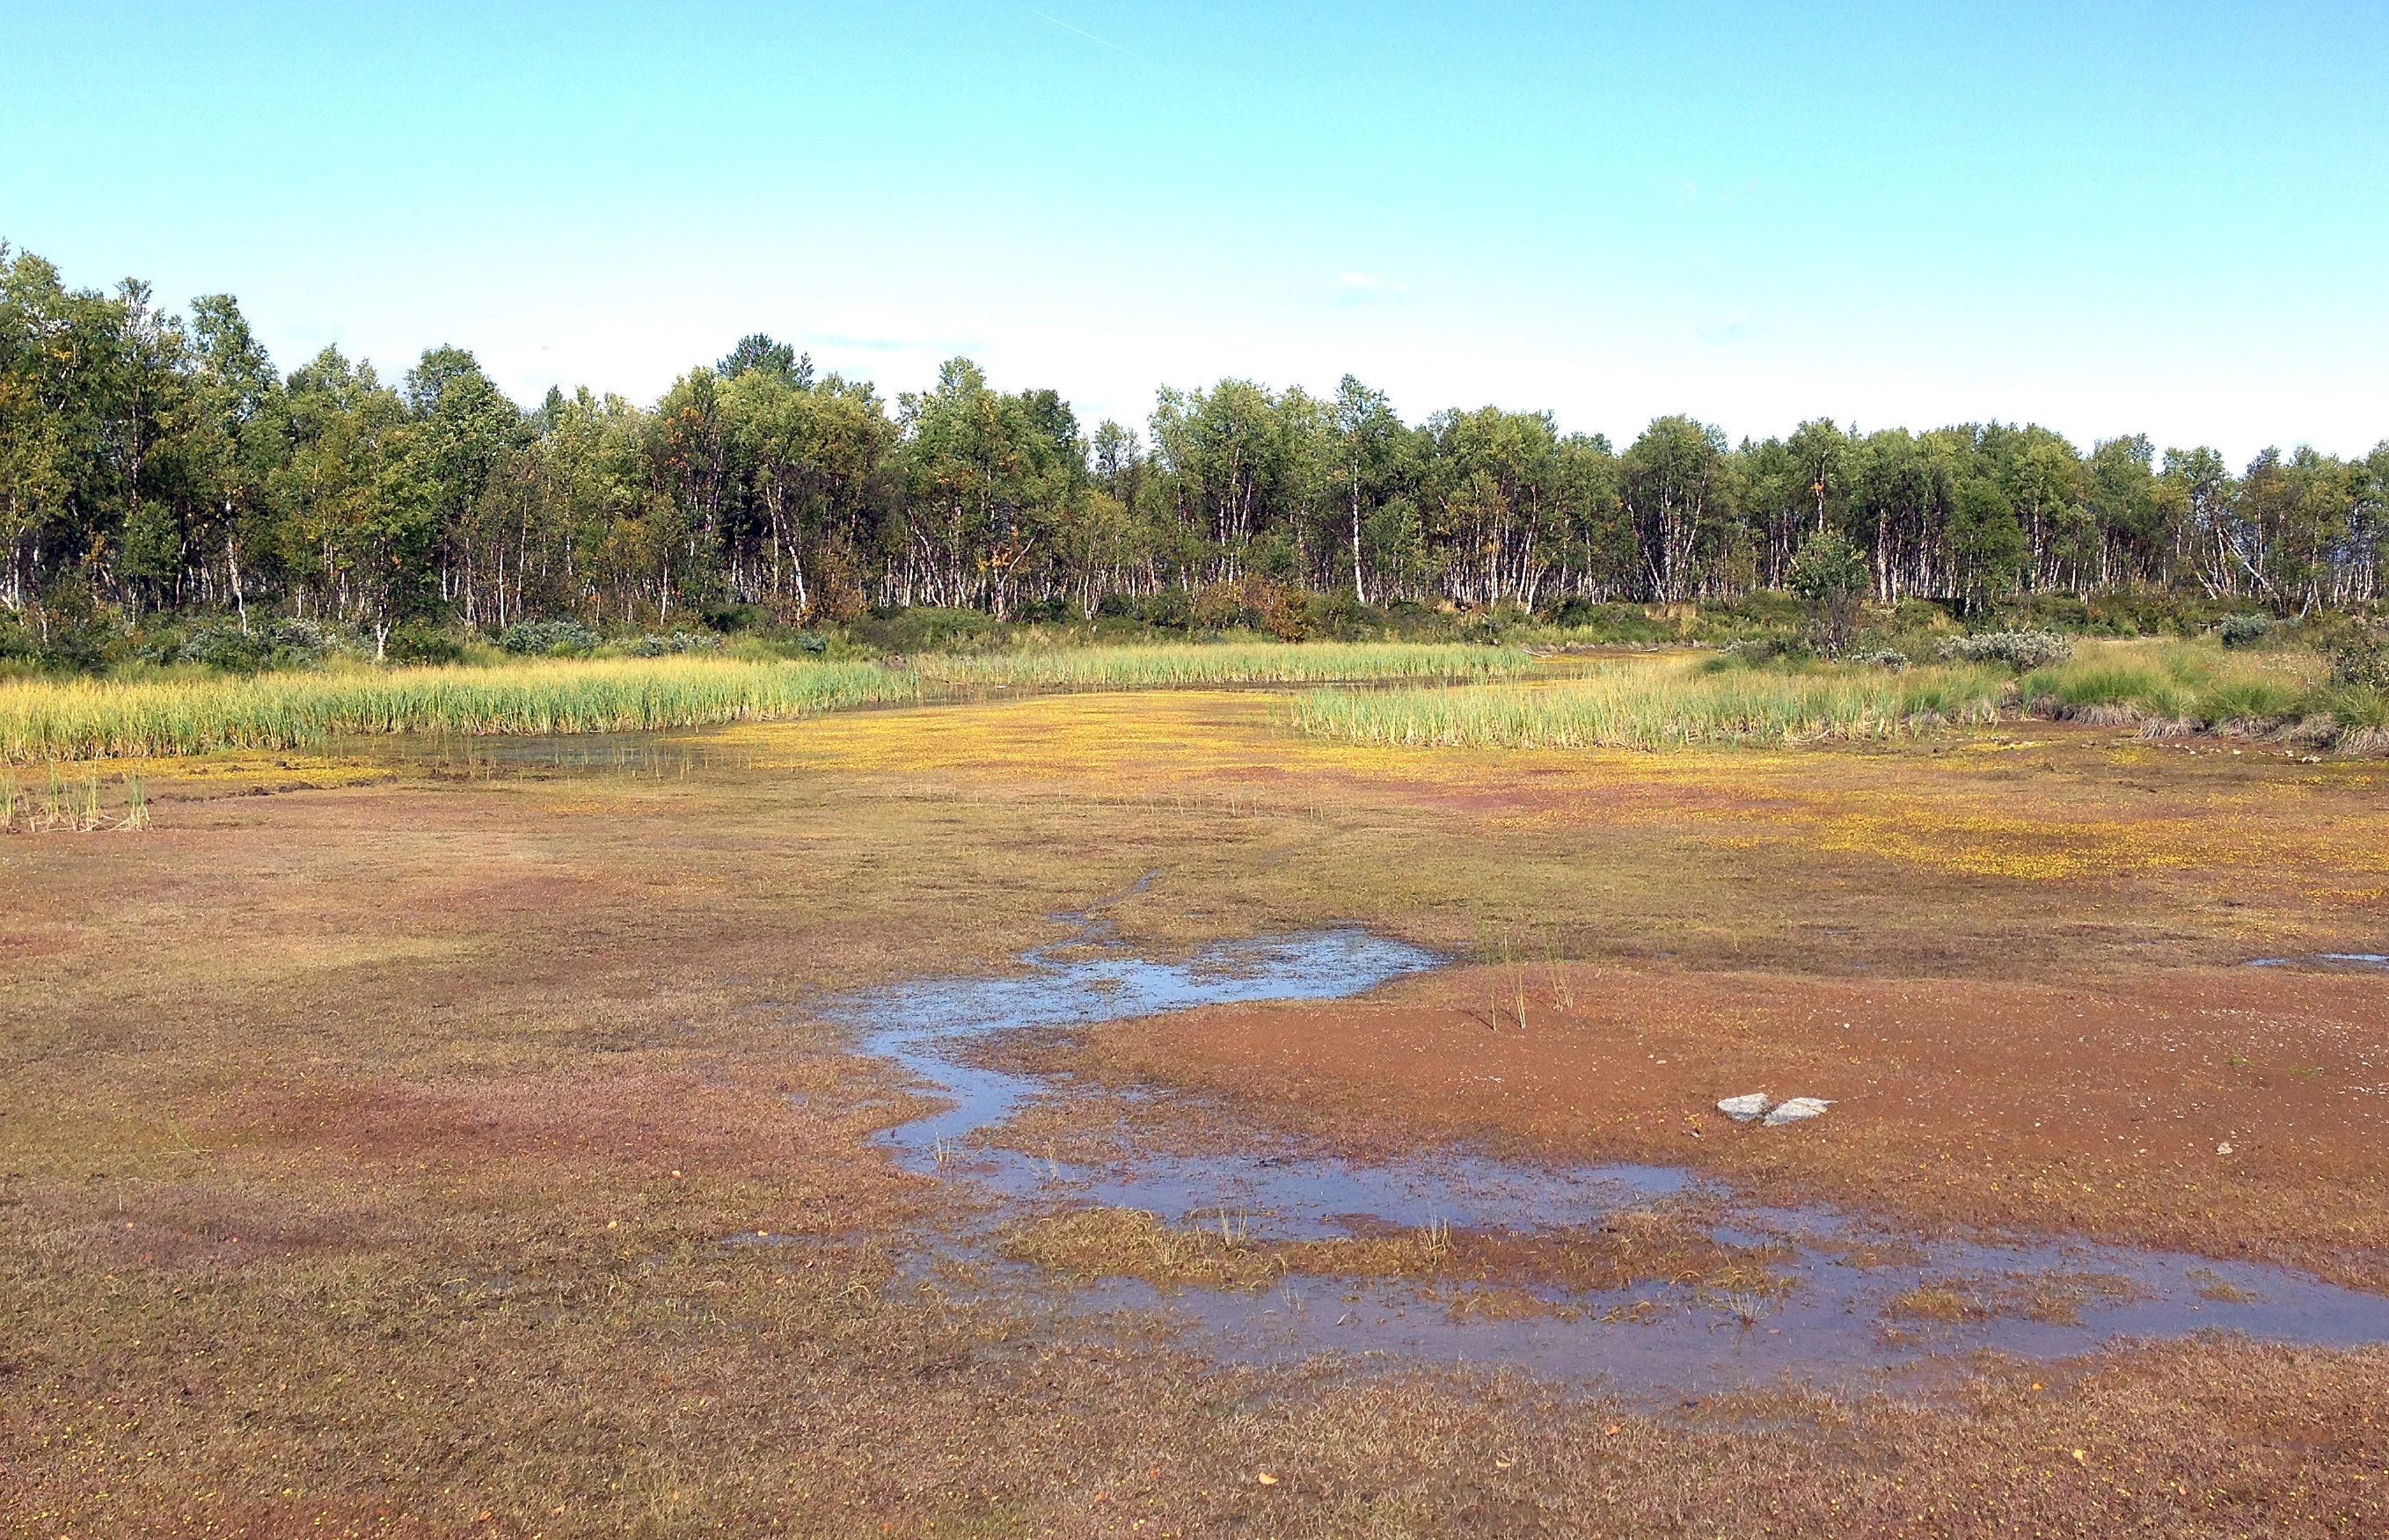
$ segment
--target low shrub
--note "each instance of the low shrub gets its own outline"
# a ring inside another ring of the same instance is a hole
[[[2353,627],[2332,650],[2330,681],[2333,685],[2389,693],[2389,645],[2384,645],[2381,633],[2368,627]]]
[[[2273,617],[2252,613],[2232,615],[2224,619],[2218,629],[2219,641],[2227,648],[2245,647],[2262,640],[2278,623]]]
[[[881,654],[907,655],[928,652],[975,650],[1001,644],[1004,628],[987,612],[972,609],[919,606],[875,609],[849,623],[849,634],[860,647]]]
[[[604,641],[595,630],[571,619],[534,619],[518,621],[501,631],[496,638],[497,645],[510,654],[538,655],[568,655],[594,651]]]
[[[770,613],[760,605],[742,603],[707,605],[700,614],[705,626],[715,632],[729,633],[753,630],[767,624],[771,617]]]
[[[425,628],[400,628],[392,630],[384,643],[384,656],[389,662],[403,665],[439,665],[455,663],[463,657],[464,649],[461,641],[443,632]]]
[[[2208,628],[2204,601],[2164,591],[2127,590],[2089,597],[2081,630],[2089,634],[2111,637],[2192,636]]]
[[[1023,600],[1015,606],[1009,617],[1017,624],[1063,624],[1077,618],[1076,607],[1067,595],[1054,595],[1046,598]]]
[[[1301,642],[1309,633],[1309,622],[1302,591],[1260,576],[1248,576],[1239,580],[1209,583],[1194,595],[1193,620],[1197,628],[1218,631],[1243,629],[1265,633],[1282,642]]]
[[[353,635],[321,619],[306,617],[287,617],[274,622],[268,630],[278,657],[284,654],[300,655],[310,661],[353,643]]]
[[[2003,663],[2024,673],[2069,659],[2075,651],[2072,641],[2061,633],[2046,630],[2005,630],[1947,638],[1938,643],[1936,653],[1943,662]]]
[[[1600,602],[1573,596],[1551,609],[1548,618],[1552,625],[1576,634],[1581,640],[1597,643],[1644,643],[1676,639],[1680,630],[1675,622],[1652,617],[1641,605],[1616,601]]]
[[[2064,592],[2040,592],[2007,597],[1992,605],[1983,619],[2000,631],[2060,630],[2076,633],[2090,628],[2092,621],[2091,605],[2085,597]]]
[[[722,644],[722,638],[716,633],[676,630],[667,634],[647,633],[625,644],[624,650],[632,656],[647,657],[719,649]]]
[[[149,655],[161,664],[189,663],[233,673],[249,674],[260,671],[274,663],[275,643],[271,636],[261,630],[243,630],[235,625],[211,624],[193,628],[156,647]]]

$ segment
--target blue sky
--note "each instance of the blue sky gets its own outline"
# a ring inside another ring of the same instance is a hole
[[[2132,430],[2245,457],[2270,441],[2359,453],[2389,433],[2389,6],[2375,5],[1239,6],[1110,0],[823,6],[32,6],[0,0],[0,236],[57,261],[79,285],[146,276],[168,304],[233,291],[286,368],[331,341],[396,375],[428,344],[467,346],[521,400],[580,383],[645,401],[748,330],[766,330],[889,392],[926,386],[941,358],[969,353],[1004,388],[1056,387],[1094,420],[1143,421],[1156,386],[1239,376],[1327,390],[1346,370],[1388,390],[1409,417],[1451,404],[1553,410],[1563,426],[1629,439],[1654,414],[1681,411],[1756,437],[1821,414],[1866,428],[1988,418],[2045,421],[2083,442]]]

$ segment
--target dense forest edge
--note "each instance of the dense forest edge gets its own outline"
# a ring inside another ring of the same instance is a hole
[[[52,263],[0,245],[0,676],[485,660],[515,655],[714,651],[831,658],[1076,641],[1248,634],[1290,639],[1633,643],[1750,641],[1862,656],[1866,639],[2031,628],[2089,634],[2300,638],[2374,669],[2389,520],[2389,441],[2360,459],[2268,449],[2235,475],[2218,452],[2123,435],[2082,450],[2048,428],[1991,423],[1862,433],[1817,418],[1784,438],[1738,443],[1690,416],[1659,417],[1621,451],[1602,435],[1562,434],[1548,413],[1448,410],[1405,425],[1382,395],[1347,375],[1332,397],[1228,379],[1206,389],[1163,388],[1142,431],[1107,420],[1089,432],[1055,390],[998,391],[969,360],[950,361],[932,390],[888,400],[760,334],[685,374],[651,408],[582,390],[519,407],[460,348],[432,348],[394,385],[332,347],[286,375],[269,359],[230,296],[203,296],[176,317],[134,279],[109,292],[69,287]]]

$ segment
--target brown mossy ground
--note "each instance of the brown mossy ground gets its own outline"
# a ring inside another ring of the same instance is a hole
[[[1162,873],[1112,915],[1155,948],[1335,921],[1510,958],[1344,1007],[1208,1012],[1042,1046],[1108,1075],[1205,1086],[1261,1118],[1361,1147],[1451,1134],[1575,1153],[1695,1161],[1757,1193],[1820,1196],[1911,1224],[2000,1222],[2293,1257],[2377,1280],[2380,1163],[2362,1149],[2382,1080],[2379,980],[2230,970],[2254,954],[2378,948],[2389,885],[2389,817],[2364,767],[2163,753],[2079,728],[1888,752],[1671,757],[1359,753],[1284,736],[1266,695],[1189,692],[893,711],[693,736],[689,776],[502,774],[452,781],[351,757],[151,766],[152,831],[1,837],[0,1102],[0,1513],[23,1534],[2349,1534],[2389,1527],[2389,1356],[2202,1342],[1957,1377],[1924,1394],[1741,1397],[1641,1413],[1512,1377],[1216,1368],[1158,1339],[1084,1334],[897,1280],[897,1254],[958,1219],[954,1193],[895,1172],[866,1138],[910,1106],[907,1090],[814,1018],[824,993],[926,972],[992,969],[1058,931],[1044,916]],[[1730,1089],[1842,1096],[1829,1118],[1776,1139],[1684,1117]],[[1328,1094],[1313,1051],[1346,1050],[1350,1089]],[[1525,964],[1527,1028],[1503,1016]]]
[[[1132,1276],[1161,1285],[1256,1290],[1296,1276],[1365,1279],[1406,1278],[1460,1291],[1463,1303],[1493,1291],[1515,1297],[1521,1308],[1548,1313],[1524,1286],[1542,1285],[1578,1294],[1654,1285],[1764,1299],[1788,1290],[1791,1279],[1771,1268],[1790,1259],[1789,1248],[1772,1244],[1735,1245],[1718,1241],[1701,1204],[1643,1206],[1623,1212],[1597,1228],[1522,1236],[1450,1230],[1447,1225],[1418,1228],[1368,1228],[1348,1237],[1288,1241],[1254,1239],[1233,1219],[1171,1226],[1147,1211],[1093,1205],[1030,1215],[1006,1223],[997,1233],[997,1251],[1075,1279]]]
[[[1685,1164],[1769,1204],[1832,1202],[1893,1217],[1912,1229],[2061,1230],[2208,1254],[2287,1262],[2363,1288],[2389,1287],[2389,979],[2291,969],[2181,969],[2077,986],[1927,978],[1851,981],[1780,972],[1680,974],[1539,962],[1461,969],[1405,982],[1361,1001],[1220,1007],[1092,1029],[1037,1057],[1100,1080],[1192,1087],[1223,1099],[1227,1123],[1259,1117],[1346,1148],[1403,1149],[1463,1139],[1547,1160]],[[1778,1128],[1734,1125],[1713,1103],[1744,1091],[1827,1097],[1834,1105],[1815,1123]]]

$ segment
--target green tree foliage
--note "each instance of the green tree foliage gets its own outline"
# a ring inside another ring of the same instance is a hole
[[[799,356],[791,345],[776,342],[766,334],[755,333],[742,338],[716,367],[716,372],[722,379],[734,379],[754,371],[798,388],[810,388],[813,380],[813,368],[809,353]]]
[[[1681,415],[1659,418],[1648,426],[1623,456],[1622,492],[1635,528],[1650,595],[1664,602],[1690,599],[1699,592],[1704,539],[1711,547],[1731,506],[1726,445],[1722,432]]]
[[[1964,480],[1955,490],[1947,525],[1947,543],[1955,595],[1978,611],[1992,599],[2012,589],[2029,554],[2028,543],[2008,498],[1997,480],[1984,476]]]
[[[1853,630],[1859,606],[1873,581],[1866,554],[1858,542],[1834,529],[1811,534],[1797,552],[1790,570],[1788,588],[1808,603],[1823,651],[1837,655]]]
[[[1143,431],[1107,421],[1089,434],[1053,389],[1001,390],[968,359],[948,362],[932,389],[889,401],[760,332],[684,375],[651,406],[558,388],[524,412],[462,348],[431,348],[392,386],[332,348],[286,375],[275,369],[230,296],[205,296],[176,318],[135,281],[107,293],[71,287],[41,258],[0,246],[0,642],[71,661],[94,627],[166,611],[221,617],[223,634],[247,636],[267,614],[353,623],[384,639],[417,621],[462,622],[493,635],[530,621],[666,628],[696,612],[841,619],[874,605],[975,608],[999,616],[1092,616],[1113,599],[1160,618],[1247,617],[1297,631],[1304,589],[1358,603],[1545,607],[1572,601],[1680,604],[1789,586],[1808,594],[1836,638],[1855,604],[1932,596],[1980,611],[2020,594],[2174,589],[2287,615],[2379,604],[2389,543],[2389,442],[2361,459],[2269,450],[2236,475],[2214,451],[2119,435],[2083,451],[2047,428],[1995,423],[1863,432],[1820,416],[1782,438],[1730,446],[1720,430],[1685,415],[1658,417],[1618,453],[1604,437],[1562,434],[1549,414],[1480,407],[1404,423],[1385,394],[1348,375],[1326,397],[1236,379],[1161,392]]]

